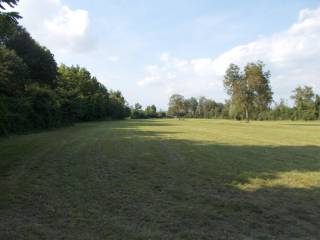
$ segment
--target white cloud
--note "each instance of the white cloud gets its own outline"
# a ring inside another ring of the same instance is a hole
[[[109,56],[108,58],[107,56],[107,61],[115,63],[120,61],[120,58],[117,56]]]
[[[161,64],[146,67],[144,79],[138,83],[140,86],[147,87],[156,85],[164,89],[170,89],[167,94],[175,92],[190,96],[204,95],[212,97],[220,101],[224,99],[225,95],[222,83],[224,73],[230,63],[235,63],[242,66],[249,62],[260,60],[264,61],[272,74],[271,82],[275,95],[275,99],[282,97],[288,98],[294,88],[300,85],[308,85],[313,86],[316,91],[320,92],[320,8],[318,9],[307,9],[301,10],[297,22],[292,25],[288,30],[265,37],[262,37],[254,41],[244,45],[237,46],[222,54],[214,58],[181,59],[170,56],[170,54],[165,53],[160,56]],[[168,74],[175,76],[170,78]]]
[[[22,0],[19,5],[18,10],[23,17],[21,22],[23,26],[25,26],[35,39],[55,52],[68,54],[69,53],[77,53],[86,51],[92,48],[93,46],[89,31],[89,25],[90,23],[89,14],[86,10],[78,9],[72,9],[68,6],[63,4],[61,0]]]

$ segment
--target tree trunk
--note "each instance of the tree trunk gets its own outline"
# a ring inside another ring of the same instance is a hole
[[[249,114],[248,107],[245,107],[245,108],[246,122],[249,123],[250,119],[249,118]]]

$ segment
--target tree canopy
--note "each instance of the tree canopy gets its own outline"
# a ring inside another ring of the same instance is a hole
[[[235,111],[244,115],[246,120],[249,121],[251,114],[258,114],[268,109],[273,99],[272,98],[273,92],[272,94],[270,83],[270,72],[263,69],[265,65],[260,61],[254,63],[248,63],[245,67],[243,72],[241,72],[240,67],[232,63],[227,70],[224,79],[224,85],[228,93],[231,97],[231,103]]]
[[[19,18],[20,20],[21,18],[21,17],[18,12],[13,11],[9,12],[5,12],[1,11],[0,14],[0,18],[4,18],[8,21],[10,22],[17,23]],[[6,5],[12,8],[13,8],[18,4],[19,0],[0,0],[0,9],[2,10],[6,10]]]
[[[65,65],[58,66],[51,51],[34,40],[27,31],[5,13],[1,12],[0,17],[0,135],[12,133],[29,131],[35,129],[41,129],[57,127],[79,121],[87,121],[111,118],[118,119],[122,119],[130,116],[130,110],[126,101],[120,91],[110,91],[94,77],[91,74],[87,69],[76,66],[69,67]],[[16,5],[19,1],[6,1],[0,0],[0,7],[3,11],[7,5],[12,7]]]

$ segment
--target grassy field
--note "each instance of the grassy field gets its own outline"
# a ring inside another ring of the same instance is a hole
[[[253,122],[249,124],[234,121],[212,120],[167,120],[138,120],[111,122],[84,123],[58,130],[21,136],[14,136],[0,141],[0,239],[185,239],[320,239],[320,122]]]

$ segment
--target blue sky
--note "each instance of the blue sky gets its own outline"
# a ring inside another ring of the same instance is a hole
[[[270,0],[219,1],[207,0],[135,0],[84,1],[80,0],[21,0],[19,8],[24,18],[21,22],[41,44],[48,46],[54,53],[58,61],[69,65],[78,64],[87,68],[102,82],[109,88],[121,90],[130,103],[140,102],[144,105],[155,104],[163,109],[167,107],[168,97],[173,93],[181,93],[187,97],[203,95],[223,102],[226,97],[222,85],[223,72],[227,61],[232,61],[242,65],[247,61],[264,60],[272,73],[272,83],[274,87],[275,99],[288,98],[295,86],[308,84],[320,91],[319,81],[316,79],[320,72],[316,68],[320,51],[320,45],[314,42],[320,39],[320,2],[316,0],[284,0],[280,1]]]

